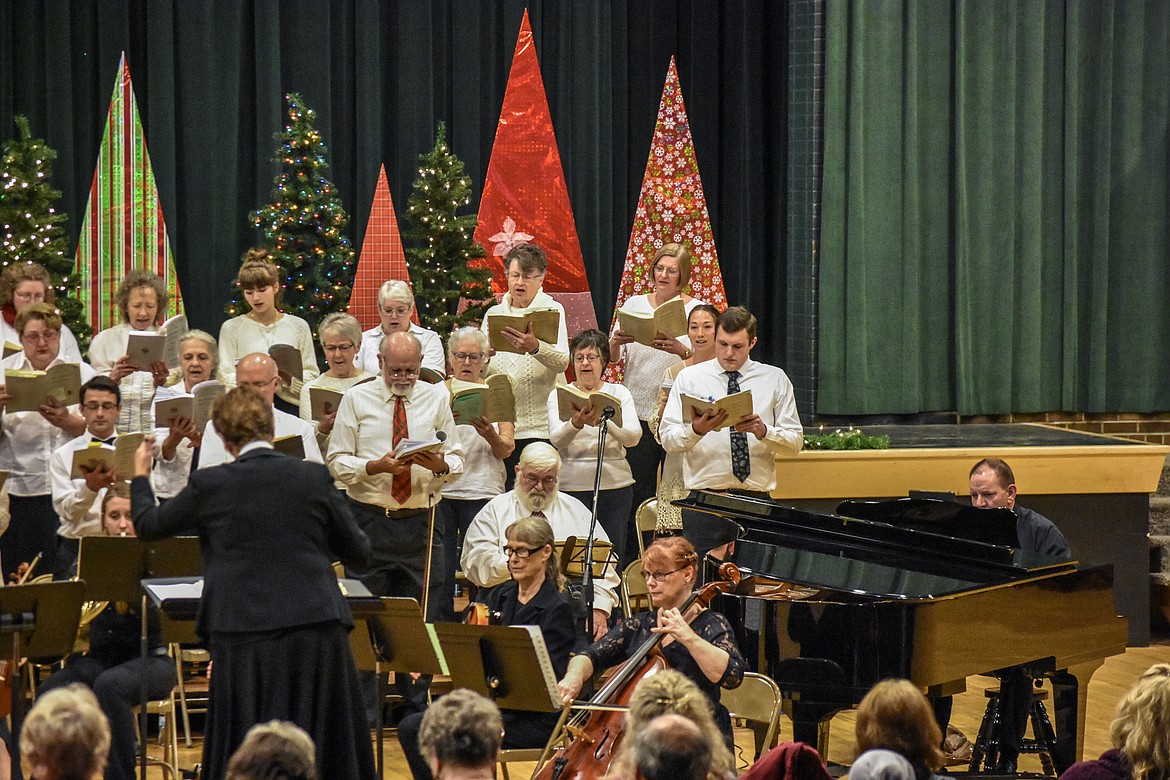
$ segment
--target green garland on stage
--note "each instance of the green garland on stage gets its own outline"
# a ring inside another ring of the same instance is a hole
[[[888,449],[890,445],[890,440],[888,435],[869,436],[864,434],[861,430],[850,427],[847,431],[839,429],[832,433],[804,434],[804,450],[861,450]]]

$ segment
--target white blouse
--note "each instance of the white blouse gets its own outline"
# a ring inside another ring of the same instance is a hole
[[[297,316],[284,314],[275,322],[269,325],[262,324],[246,315],[240,315],[223,322],[219,338],[219,378],[229,389],[236,386],[236,364],[243,356],[255,352],[266,354],[271,347],[277,344],[286,344],[296,347],[301,354],[303,365],[303,378],[299,380],[294,377],[289,387],[281,386],[278,396],[292,405],[299,407],[301,390],[305,382],[319,375],[312,335],[307,322]]]
[[[559,417],[557,395],[555,388],[548,396],[547,412],[550,423],[550,440],[562,457],[562,467],[559,473],[559,488],[565,491],[581,491],[594,489],[599,426],[585,425],[578,431],[570,421],[561,421]],[[599,390],[617,398],[621,404],[622,427],[610,423],[604,451],[601,486],[603,490],[620,488],[633,484],[634,479],[626,457],[626,448],[635,446],[643,434],[637,417],[633,400],[626,386],[604,382]]]

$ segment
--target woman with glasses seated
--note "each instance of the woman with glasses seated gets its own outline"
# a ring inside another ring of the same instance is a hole
[[[326,404],[324,414],[317,421],[313,420],[312,412],[311,389],[317,387],[343,393],[356,384],[375,377],[354,362],[362,339],[360,324],[351,314],[334,313],[325,317],[318,329],[318,338],[326,358],[327,370],[319,376],[306,382],[302,389],[300,403],[300,418],[315,426],[319,446],[322,453],[327,451],[329,438],[336,418],[337,404]]]
[[[720,688],[737,688],[743,680],[745,661],[736,644],[730,625],[724,616],[696,604],[684,612],[680,611],[691,594],[697,575],[698,559],[691,544],[682,537],[664,537],[656,540],[646,549],[643,564],[647,587],[654,609],[629,617],[569,661],[568,671],[558,684],[565,704],[572,702],[594,671],[622,663],[651,635],[663,636],[659,648],[670,666],[694,682],[711,702],[716,721],[730,750],[734,748],[729,712],[720,702]]]
[[[415,299],[409,284],[401,280],[388,280],[380,287],[378,295],[378,310],[381,321],[379,325],[362,333],[356,363],[363,370],[372,374],[381,374],[381,369],[378,360],[382,342],[387,335],[396,332],[411,332],[419,341],[422,354],[422,368],[433,370],[442,376],[446,376],[446,366],[441,338],[437,333],[412,322],[412,316],[415,310]],[[423,375],[424,381],[430,381]]]
[[[252,353],[269,354],[272,347],[279,344],[291,346],[299,351],[302,363],[302,377],[298,378],[282,371],[274,405],[278,410],[294,416],[298,414],[302,384],[318,375],[319,371],[310,328],[304,319],[280,311],[283,273],[269,257],[267,249],[248,249],[235,281],[249,310],[224,322],[219,333],[219,373],[221,381],[229,388],[236,386],[236,364],[245,356]]]
[[[555,552],[553,531],[547,520],[533,516],[513,522],[506,530],[507,543],[503,546],[511,579],[492,590],[487,603],[491,623],[498,625],[534,625],[540,628],[556,677],[565,674],[575,642],[576,630],[571,607],[563,594],[565,583]],[[502,713],[504,727],[503,748],[508,749],[543,747],[550,737],[559,717],[559,712],[546,713],[504,709]],[[423,712],[407,716],[399,725],[398,735],[415,780],[431,780],[431,773],[418,748],[418,737]]]
[[[620,426],[616,418],[610,421],[602,461],[601,481],[596,515],[605,530],[623,567],[630,560],[626,552],[627,524],[633,499],[634,479],[627,457],[628,448],[636,446],[642,435],[633,397],[624,385],[604,382],[602,376],[610,357],[608,339],[599,329],[587,329],[574,336],[570,343],[570,352],[575,374],[574,387],[586,393],[603,392],[620,401]],[[599,426],[605,409],[590,405],[575,411],[568,420],[560,420],[558,394],[555,389],[548,395],[547,406],[551,444],[560,452],[563,464],[559,477],[561,490],[592,509],[598,457]]]
[[[0,381],[0,469],[7,470],[11,517],[10,527],[0,538],[0,558],[6,582],[22,563],[31,562],[37,554],[43,555],[36,573],[54,572],[60,520],[53,506],[49,462],[52,452],[86,431],[86,420],[80,415],[78,402],[67,405],[48,399],[34,411],[10,411],[7,407],[13,396],[7,392],[6,377]],[[0,368],[5,373],[15,370],[44,371],[61,363],[72,362],[60,355],[62,319],[52,304],[33,303],[18,314],[15,321],[22,350],[0,361]],[[96,375],[87,363],[80,363],[80,381],[84,384]]]
[[[491,318],[496,315],[522,316],[530,310],[555,309],[560,316],[556,343],[541,342],[531,331],[521,332],[513,328],[504,328],[502,333],[515,352],[496,352],[488,373],[506,373],[514,379],[516,409],[515,452],[505,460],[508,487],[514,484],[514,468],[524,447],[534,441],[549,441],[549,420],[546,405],[549,394],[569,364],[569,351],[564,308],[541,289],[549,265],[546,252],[536,244],[524,243],[511,248],[505,259],[508,288],[501,303],[489,308],[481,325],[485,333],[489,332]]]
[[[443,533],[447,585],[444,601],[448,619],[454,620],[453,600],[455,573],[458,568],[463,541],[471,522],[488,501],[504,492],[506,483],[504,460],[513,453],[515,423],[504,421],[493,423],[484,418],[461,419],[458,411],[452,410],[456,424],[454,440],[464,451],[464,472],[460,478],[443,486],[442,499],[437,510]],[[482,331],[472,327],[463,327],[453,332],[448,341],[448,353],[454,379],[474,383],[481,383],[490,360],[488,338]]]

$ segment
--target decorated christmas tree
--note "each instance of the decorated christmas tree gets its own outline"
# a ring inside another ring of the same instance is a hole
[[[459,215],[459,209],[470,206],[471,181],[464,173],[464,164],[451,151],[446,139],[445,125],[439,122],[434,149],[420,156],[419,177],[414,183],[407,210],[407,227],[403,232],[404,238],[413,244],[405,249],[421,324],[445,337],[455,327],[480,321],[489,306],[493,303],[489,269],[472,267],[471,260],[484,257],[484,250],[472,237],[476,224],[475,213]],[[459,310],[461,299],[470,303],[463,311]]]
[[[327,314],[344,310],[348,302],[355,264],[354,251],[345,233],[348,217],[334,186],[324,175],[328,167],[325,158],[326,148],[315,125],[315,112],[305,106],[300,95],[291,93],[286,96],[289,123],[276,137],[279,143],[274,159],[280,166],[271,195],[271,203],[251,213],[250,218],[264,233],[262,246],[268,249],[271,259],[284,271],[283,310],[306,320],[315,333],[318,324]],[[237,289],[225,310],[230,316],[244,313],[247,309]]]
[[[56,152],[39,139],[33,139],[27,118],[19,115],[15,119],[20,136],[4,144],[0,169],[0,263],[5,268],[13,262],[37,262],[46,268],[52,278],[56,295],[56,304],[65,322],[78,339],[83,351],[88,344],[91,329],[83,317],[82,307],[78,294],[78,280],[74,270],[74,260],[68,249],[63,226],[68,217],[55,208],[62,194],[49,184]]]

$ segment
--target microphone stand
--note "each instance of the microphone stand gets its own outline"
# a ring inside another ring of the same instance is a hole
[[[597,460],[595,472],[595,480],[592,497],[592,505],[590,525],[585,547],[582,586],[586,609],[586,628],[587,636],[590,642],[594,636],[593,613],[594,608],[593,565],[593,552],[598,515],[598,507],[601,484],[605,444],[608,433],[608,422],[616,413],[615,408],[607,406],[604,410],[598,424],[598,439]]]

